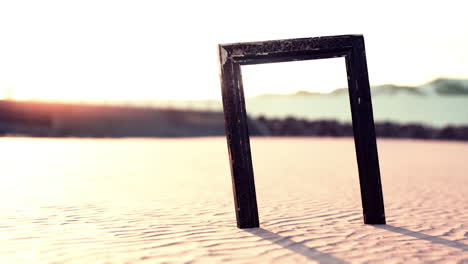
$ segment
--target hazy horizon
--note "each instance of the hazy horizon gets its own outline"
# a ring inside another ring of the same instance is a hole
[[[96,103],[107,104],[105,103],[114,104],[143,104],[147,103],[168,102],[214,102],[221,103],[221,98],[203,98],[187,99],[183,98],[179,99],[176,98],[172,99],[159,98],[139,99],[123,99],[119,100],[105,99],[59,99],[37,98],[15,98],[12,90],[7,89],[4,95],[0,96],[0,100],[29,101],[45,102],[68,103]],[[306,93],[324,95],[331,95],[335,92],[343,89],[347,89],[347,85],[324,91],[320,91],[320,89],[301,89],[284,92],[279,92],[261,93],[254,95],[246,96],[247,99],[252,99],[264,96],[275,95],[281,96],[294,95],[302,93]],[[433,79],[420,85],[403,85],[392,83],[387,83],[375,85],[371,84],[371,90],[383,86],[388,86],[405,87],[418,89],[431,83],[438,80],[460,81],[468,83],[468,78],[465,79],[461,78],[449,78],[442,76]],[[458,95],[450,95],[454,97]]]

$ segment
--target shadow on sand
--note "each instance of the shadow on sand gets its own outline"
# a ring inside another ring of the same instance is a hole
[[[390,225],[374,225],[374,227],[382,229],[401,234],[419,239],[429,241],[433,243],[440,244],[451,247],[463,250],[464,251],[468,251],[468,245],[454,241],[449,240],[438,237],[425,234],[418,232],[412,231],[404,228],[392,226]]]
[[[338,264],[350,263],[343,260],[319,251],[313,248],[308,247],[303,244],[269,231],[262,228],[253,228],[251,229],[245,229],[245,231],[257,236],[263,239],[268,240],[286,249],[290,250],[307,258],[316,261],[320,263],[340,263]]]
[[[313,248],[305,246],[304,244],[295,241],[291,239],[261,228],[253,228],[251,229],[244,229],[245,231],[278,245],[286,249],[290,250],[307,258],[321,263],[349,263],[349,262],[319,251]],[[382,229],[393,232],[423,240],[429,241],[433,243],[439,244],[463,250],[464,251],[468,251],[468,245],[454,241],[409,230],[404,228],[387,225],[373,225],[373,227]]]

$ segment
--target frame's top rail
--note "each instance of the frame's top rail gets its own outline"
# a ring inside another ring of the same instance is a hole
[[[352,47],[354,41],[364,38],[362,35],[341,35],[337,36],[332,36],[308,38],[289,39],[268,41],[222,44],[219,45],[220,53],[224,61],[229,58],[237,58],[247,56],[269,55],[271,53],[283,53],[299,51],[323,51],[325,50],[330,51],[347,49]]]

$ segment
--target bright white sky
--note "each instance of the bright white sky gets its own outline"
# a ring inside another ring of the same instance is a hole
[[[465,1],[242,1],[120,1],[116,0],[44,1],[0,1],[0,98],[9,95],[18,99],[103,100],[201,99],[206,98],[220,98],[219,69],[216,44],[222,43],[348,34],[365,34],[370,81],[373,85],[387,83],[418,85],[440,76],[460,78],[468,78],[468,16]],[[344,59],[336,59],[250,66],[243,67],[245,93],[249,96],[264,93],[288,93],[300,90],[323,92],[346,86]]]

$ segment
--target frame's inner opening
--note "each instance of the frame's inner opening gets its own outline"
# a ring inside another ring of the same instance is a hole
[[[252,157],[260,219],[270,213],[261,209],[286,205],[288,200],[304,197],[303,193],[310,193],[310,203],[325,203],[334,199],[327,197],[341,194],[344,206],[360,211],[360,205],[358,173],[353,136],[346,70],[344,58],[327,59],[248,65],[241,66],[242,78],[246,99],[246,108],[248,116],[264,116],[266,122],[254,125],[264,126],[274,136],[286,136],[273,141],[268,138],[255,137],[258,128],[249,127]],[[335,129],[346,129],[346,136],[342,137],[342,130],[339,134]],[[302,203],[292,203],[292,206],[302,207]],[[317,136],[307,137],[315,131]],[[285,188],[273,187],[279,184]],[[343,125],[337,128],[336,122]],[[327,166],[334,163],[337,166]],[[307,181],[301,180],[308,177]],[[296,190],[292,194],[290,190]],[[277,190],[288,190],[283,192]]]

